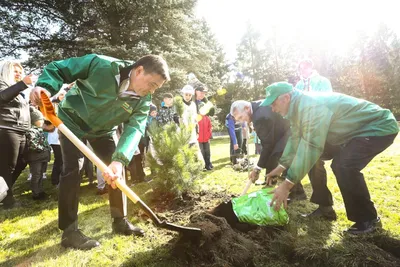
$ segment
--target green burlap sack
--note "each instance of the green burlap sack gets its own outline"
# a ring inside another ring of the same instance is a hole
[[[274,188],[266,188],[258,191],[254,192],[232,199],[232,204],[233,210],[237,217],[240,222],[259,225],[266,226],[278,226],[287,224],[289,220],[288,214],[282,206],[279,211],[275,211],[273,207],[270,207],[270,203],[274,194],[267,193]]]

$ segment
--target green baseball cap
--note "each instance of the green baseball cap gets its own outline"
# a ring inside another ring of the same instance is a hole
[[[266,87],[266,96],[265,100],[261,103],[261,106],[267,106],[272,104],[280,95],[288,93],[294,90],[292,84],[285,82],[276,82]]]

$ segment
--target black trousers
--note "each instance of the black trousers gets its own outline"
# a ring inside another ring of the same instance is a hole
[[[60,135],[60,140],[63,162],[63,166],[59,188],[59,228],[62,230],[72,230],[77,228],[77,218],[79,199],[79,193],[81,176],[79,174],[79,159],[81,155],[80,151],[76,148],[74,144],[67,139],[61,132]],[[111,157],[114,152],[116,147],[113,139],[110,135],[98,138],[88,140],[93,149],[95,154],[108,166],[111,162]],[[126,196],[118,189],[113,190],[109,190],[109,197],[111,216],[113,218],[120,218],[126,216]]]
[[[43,173],[45,173],[47,168],[47,161],[42,161],[37,162],[29,162],[29,166],[31,174],[32,175],[30,185],[31,185],[32,195],[33,197],[37,196],[41,193],[43,192]]]
[[[52,144],[51,146],[53,151],[54,156],[54,160],[53,165],[51,176],[51,181],[53,185],[57,185],[59,182],[62,169],[63,162],[62,158],[61,147],[60,145],[56,145]]]
[[[336,146],[325,145],[324,155],[320,158],[325,160],[332,159],[331,167],[334,173],[343,198],[346,210],[347,216],[350,221],[359,222],[369,221],[377,218],[377,212],[370,197],[369,191],[364,179],[364,175],[361,172],[364,167],[377,155],[383,151],[392,144],[397,134],[385,136],[358,137],[354,138],[344,145]],[[311,181],[313,192],[314,202],[325,203],[330,203],[332,200],[332,196],[326,185],[326,176],[316,174]],[[316,172],[322,171],[319,166],[319,168]]]
[[[128,173],[127,171],[129,171],[132,183],[133,182],[140,182],[144,181],[145,175],[146,177],[144,170],[143,165],[145,154],[145,145],[140,143],[138,147],[140,151],[140,154],[136,155],[134,155],[131,161],[127,167],[126,168],[126,174]]]
[[[200,151],[201,151],[205,164],[205,166],[206,168],[211,166],[210,153],[210,142],[203,142],[205,143],[199,142]]]
[[[242,144],[241,148],[244,155],[247,155],[248,151],[247,150],[247,139],[243,138],[242,143]]]
[[[15,200],[13,196],[12,188],[17,179],[22,171],[24,170],[27,165],[23,158],[23,156],[26,151],[26,140],[25,135],[26,134],[11,130],[0,129],[0,146],[1,150],[0,155],[0,174],[4,179],[9,189],[7,192],[7,196],[3,199],[3,203],[7,205],[12,204]]]
[[[326,170],[324,166],[324,160],[323,162],[324,154],[316,163],[313,167],[308,174],[313,191],[310,200],[313,203],[323,206],[333,206],[333,198],[331,193],[327,186],[327,174]],[[325,155],[325,160],[332,159],[332,156]],[[299,182],[300,186],[302,184]]]

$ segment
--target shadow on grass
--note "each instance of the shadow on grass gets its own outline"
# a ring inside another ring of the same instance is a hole
[[[21,206],[8,210],[4,210],[1,206],[0,211],[0,222],[7,220],[11,220],[11,222],[18,220],[22,217],[27,217],[36,216],[45,210],[52,210],[58,208],[58,191],[55,187],[51,190],[44,190],[49,194],[49,198],[44,201],[34,201],[31,196],[31,193],[26,191],[22,191],[20,186],[14,195],[17,201],[17,202],[21,203]],[[102,196],[95,195],[96,188],[85,185],[80,187],[80,203],[84,205],[88,205],[101,201]],[[108,195],[105,195],[107,199],[108,199]]]
[[[61,247],[60,242],[62,233],[58,228],[58,220],[53,220],[27,236],[7,243],[1,249],[10,251],[10,254],[24,254],[21,256],[11,257],[0,264],[0,266],[16,266],[18,265],[27,266],[31,265],[30,259],[35,257],[39,252],[41,256],[39,261],[44,261],[67,252],[66,249]],[[104,233],[100,234],[100,229],[96,229],[100,226],[94,226],[92,225],[88,227],[95,228],[92,232],[91,237],[97,240],[101,239],[103,237],[110,237],[112,233]],[[98,207],[81,213],[80,212],[79,217],[94,216],[101,207]],[[45,246],[44,243],[50,239],[57,239],[57,245]],[[43,245],[43,247],[39,246]]]
[[[136,266],[147,267],[181,267],[190,266],[188,262],[184,262],[177,258],[172,255],[172,244],[166,244],[155,248],[149,251],[143,252],[135,253],[119,266],[128,267]],[[172,240],[171,239],[170,243],[176,243],[176,238]]]
[[[378,231],[378,232],[361,236],[344,235],[341,242],[329,248],[329,257],[326,263],[331,266],[386,266],[391,267],[400,266],[400,241],[389,236],[387,232],[383,231]]]

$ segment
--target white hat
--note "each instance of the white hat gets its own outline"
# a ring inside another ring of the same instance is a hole
[[[181,91],[183,94],[188,93],[194,95],[194,88],[190,85],[185,85],[181,90]]]

